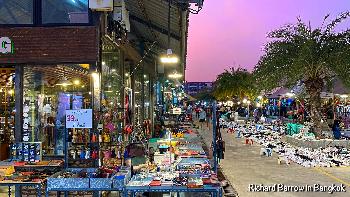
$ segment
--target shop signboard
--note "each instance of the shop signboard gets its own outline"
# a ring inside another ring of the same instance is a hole
[[[14,45],[10,38],[6,37],[0,37],[0,53],[5,54],[10,53],[10,54],[14,53]]]
[[[181,108],[173,108],[172,110],[172,114],[179,115],[180,115],[182,111]]]
[[[92,109],[79,109],[77,110],[66,110],[66,128],[92,128]]]

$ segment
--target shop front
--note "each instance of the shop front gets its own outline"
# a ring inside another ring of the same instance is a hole
[[[61,27],[49,28],[41,27],[35,28],[23,27],[15,28],[0,28],[0,35],[4,35],[11,40],[11,52],[2,53],[0,57],[1,83],[1,126],[0,133],[2,148],[12,144],[10,154],[2,154],[2,160],[15,157],[25,161],[34,162],[46,157],[52,158],[63,157],[65,148],[66,118],[65,111],[70,109],[74,110],[81,109],[92,109],[101,102],[95,96],[100,93],[99,73],[94,73],[98,59],[98,46],[97,31],[95,27]],[[61,36],[62,41],[58,42],[52,35],[53,31]],[[86,130],[75,131],[83,137]],[[3,41],[2,46],[6,45],[9,41]],[[27,142],[28,147],[22,144]],[[22,151],[29,152],[25,155]]]

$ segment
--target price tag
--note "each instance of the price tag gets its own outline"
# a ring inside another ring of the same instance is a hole
[[[173,108],[172,113],[172,114],[179,115],[182,113],[182,109],[180,108]]]
[[[92,109],[80,109],[78,110],[66,110],[66,128],[92,128]]]

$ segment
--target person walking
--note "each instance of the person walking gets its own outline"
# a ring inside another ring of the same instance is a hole
[[[210,130],[210,121],[212,118],[212,114],[211,110],[212,112],[211,107],[207,107],[206,112],[206,120],[207,126]]]
[[[206,113],[205,110],[204,110],[201,108],[200,107],[199,114],[199,119],[200,125],[202,130],[203,129],[203,125],[205,121],[206,117]]]
[[[199,119],[200,110],[201,109],[197,106],[195,110],[196,114],[196,118]]]

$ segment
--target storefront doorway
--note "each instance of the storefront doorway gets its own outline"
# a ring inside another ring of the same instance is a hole
[[[41,142],[43,156],[55,156],[64,155],[64,145],[66,128],[65,127],[65,111],[69,109],[92,109],[92,101],[91,85],[88,65],[80,64],[71,64],[67,65],[32,66],[29,65],[24,67],[23,86],[23,119],[22,142]]]

